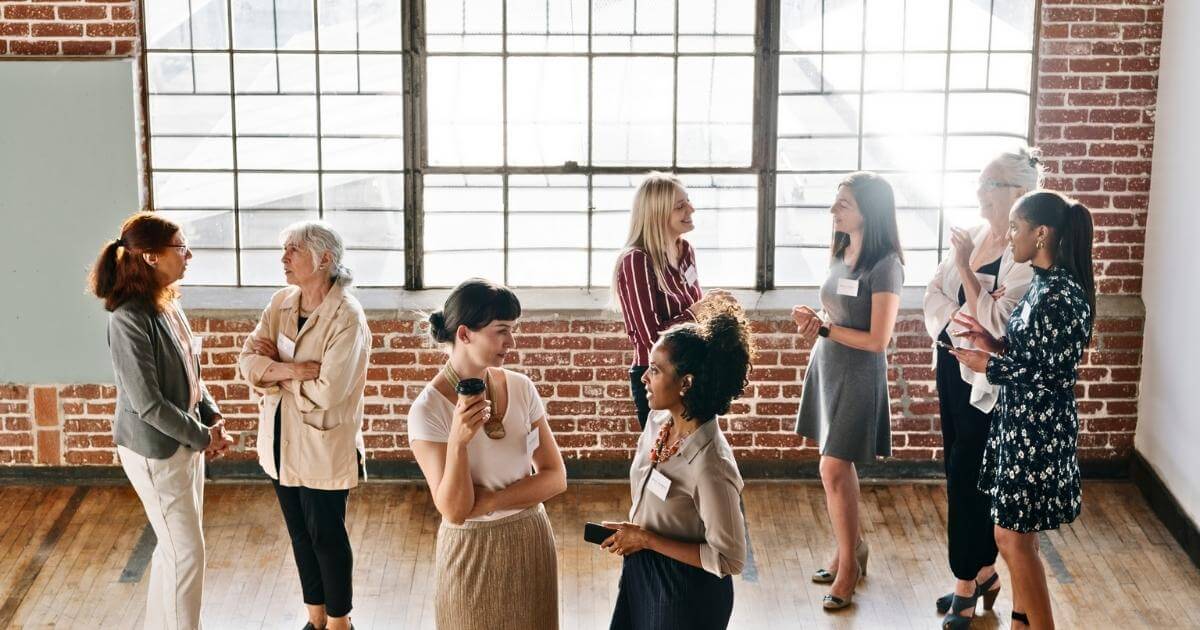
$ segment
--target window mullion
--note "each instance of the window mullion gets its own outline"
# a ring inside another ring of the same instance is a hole
[[[773,0],[757,0],[756,5],[756,94],[754,111],[752,165],[758,172],[758,207],[755,288],[760,291],[768,290],[774,287],[774,261],[776,212],[775,203],[778,111],[779,37],[780,2]]]

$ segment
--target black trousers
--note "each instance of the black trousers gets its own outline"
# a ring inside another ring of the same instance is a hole
[[[948,549],[950,566],[957,579],[973,580],[981,568],[995,563],[998,554],[990,512],[991,498],[978,489],[980,470],[992,418],[970,404],[971,386],[961,378],[959,363],[956,358],[939,346],[936,378],[940,407],[948,501]]]
[[[291,541],[293,552],[300,577],[304,602],[310,605],[324,605],[329,616],[340,617],[348,615],[352,608],[352,580],[353,556],[345,521],[349,490],[320,490],[301,487],[284,487],[274,480],[274,486]]]
[[[650,409],[645,387],[641,380],[643,375],[649,366],[634,366],[629,369],[631,392],[637,411],[638,418],[641,429],[644,430]]]
[[[733,583],[730,576],[718,577],[702,569],[688,565],[652,551],[644,550],[624,557],[617,602],[609,630],[723,630],[728,627],[734,603]]]

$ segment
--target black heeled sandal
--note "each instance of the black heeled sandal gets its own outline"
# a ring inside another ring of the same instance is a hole
[[[974,595],[977,597],[982,596],[984,601],[984,608],[987,612],[993,609],[994,603],[997,598],[1001,588],[997,584],[999,580],[999,573],[993,573],[993,575],[981,584],[977,583]],[[953,599],[955,594],[951,592],[939,597],[936,601],[936,607],[938,614],[946,614],[951,608]],[[993,590],[993,585],[997,586]]]

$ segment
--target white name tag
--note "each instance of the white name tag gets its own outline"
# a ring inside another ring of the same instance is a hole
[[[843,278],[838,280],[837,289],[837,294],[844,296],[857,297],[859,290],[859,281],[856,279]]]
[[[975,273],[983,292],[991,293],[995,284],[996,276],[991,274],[981,273]]]
[[[540,445],[540,432],[538,427],[534,426],[532,431],[526,435],[526,446],[527,454],[531,456],[537,450]]]
[[[203,341],[203,337],[195,335],[191,335],[191,351],[194,357],[200,356],[202,352]]]
[[[694,284],[698,281],[698,274],[695,266],[688,266],[684,271],[684,276],[686,281],[689,285]]]
[[[1026,302],[1023,306],[1019,318],[1024,324],[1028,325],[1031,312],[1031,307],[1030,303]]]
[[[661,500],[665,501],[667,497],[671,484],[671,480],[661,473],[656,469],[652,469],[650,477],[647,483],[647,487],[650,492]]]
[[[289,339],[281,333],[277,336],[276,347],[278,351],[280,359],[286,362],[291,362],[294,360],[295,348],[295,342]]]

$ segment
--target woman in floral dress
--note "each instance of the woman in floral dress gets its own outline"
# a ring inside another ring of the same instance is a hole
[[[979,350],[961,349],[953,351],[961,363],[976,372],[985,373],[990,383],[1001,386],[996,417],[990,432],[980,476],[980,489],[992,497],[991,511],[997,544],[1011,571],[1014,597],[1013,627],[1054,628],[1045,573],[1038,557],[1038,532],[1055,529],[1074,520],[1081,511],[1081,496],[1077,456],[1078,413],[1074,390],[1076,370],[1092,334],[1095,308],[1095,290],[1091,258],[1093,223],[1088,208],[1053,191],[1035,191],[1020,198],[1011,212],[1009,236],[1016,262],[1031,262],[1035,275],[1027,294],[1017,303],[1005,337],[997,341],[976,320],[961,314],[957,320],[969,329],[958,335],[969,338]]]

